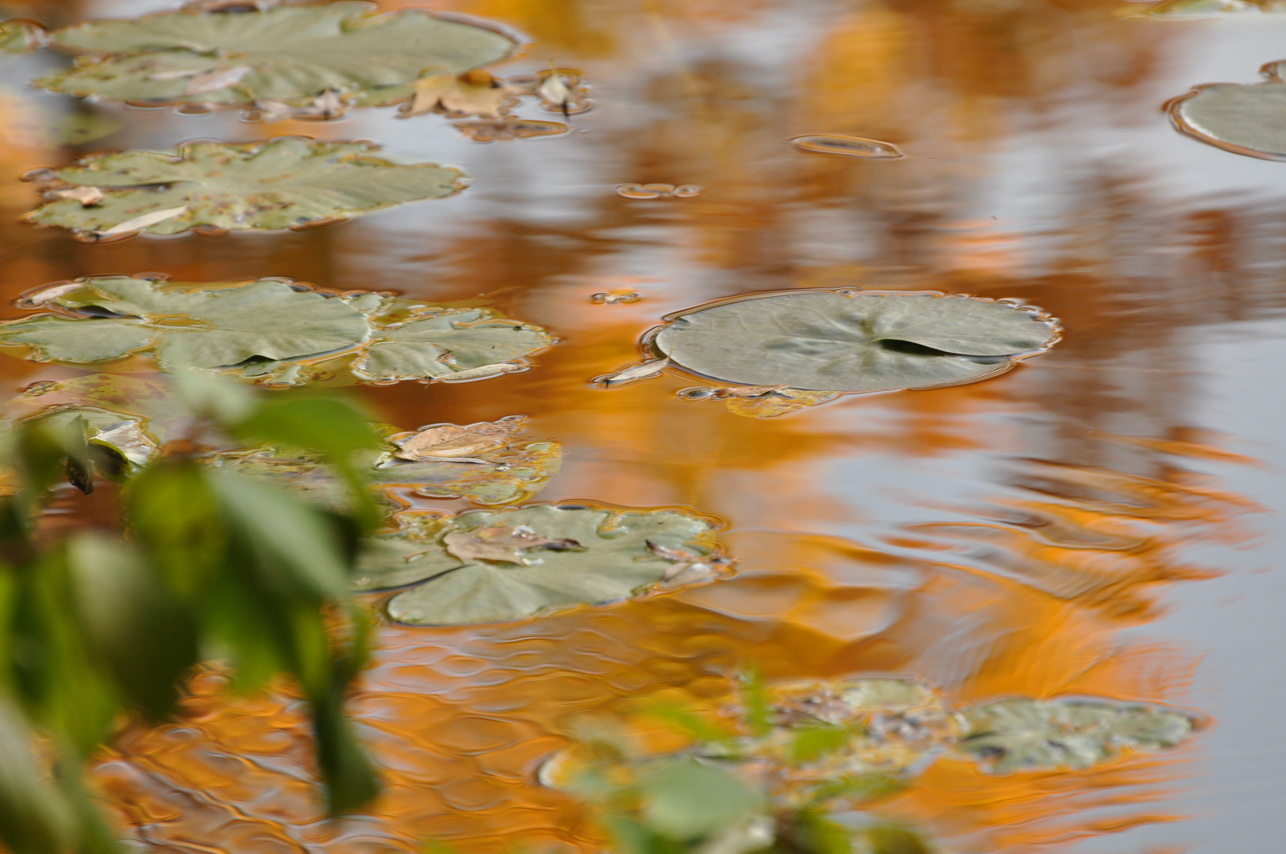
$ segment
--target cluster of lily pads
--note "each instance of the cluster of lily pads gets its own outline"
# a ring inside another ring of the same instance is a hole
[[[1196,719],[1172,709],[1093,698],[1007,699],[953,709],[935,690],[914,681],[885,678],[854,678],[827,682],[784,683],[767,687],[752,679],[735,704],[711,713],[654,704],[618,728],[593,727],[576,743],[546,761],[539,774],[546,786],[573,791],[626,813],[607,829],[615,837],[623,820],[630,823],[629,836],[650,835],[685,846],[679,850],[780,851],[775,842],[805,835],[900,789],[935,762],[949,758],[970,763],[989,775],[1084,770],[1134,752],[1172,748],[1186,741],[1200,725]],[[901,844],[869,849],[927,853],[931,847],[890,828]],[[675,730],[685,745],[676,750],[673,738],[656,738],[657,720]],[[668,850],[663,845],[637,846],[616,839],[624,850]],[[858,839],[874,825],[857,823]]]

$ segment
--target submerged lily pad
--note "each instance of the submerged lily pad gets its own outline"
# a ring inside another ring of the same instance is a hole
[[[1286,84],[1276,77],[1276,64],[1265,66],[1264,72],[1270,76],[1270,81],[1256,84],[1213,84],[1194,87],[1193,92],[1169,102],[1168,111],[1174,125],[1182,133],[1207,144],[1238,154],[1272,160],[1286,160]]]
[[[452,195],[467,186],[467,177],[461,170],[429,163],[399,164],[379,156],[380,147],[364,142],[318,142],[295,137],[280,137],[264,142],[237,145],[214,142],[190,142],[170,151],[128,151],[89,155],[72,166],[45,172],[52,180],[45,195],[53,199],[24,217],[30,223],[67,228],[86,241],[141,232],[152,234],[177,234],[196,228],[223,230],[256,230],[292,228],[344,220],[403,203]],[[94,187],[103,195],[88,201],[59,196],[68,189]]]
[[[679,367],[721,381],[759,387],[831,392],[870,392],[960,384],[1004,373],[1019,358],[1039,352],[1057,340],[1057,323],[1034,309],[978,298],[932,293],[900,293],[808,290],[746,297],[671,315],[668,324],[650,333],[650,344]]]
[[[1174,747],[1188,738],[1195,728],[1192,718],[1174,711],[1150,706],[1113,703],[1107,701],[1062,699],[1046,701],[1012,699],[966,708],[961,712],[968,730],[957,748],[978,761],[989,773],[1004,774],[1024,770],[1060,769],[1083,769],[1115,757],[1123,749],[1153,749]]]
[[[459,625],[515,620],[580,604],[601,604],[630,597],[687,571],[695,561],[719,562],[709,520],[676,510],[623,511],[575,506],[538,505],[497,511],[471,511],[447,518],[414,513],[400,514],[401,530],[371,538],[360,560],[355,585],[360,590],[386,589],[412,584],[419,585],[392,598],[387,606],[392,619],[412,624]]]
[[[142,353],[152,353],[163,370],[187,367],[221,370],[261,382],[289,385],[331,378],[345,368],[357,379],[376,381],[472,379],[521,368],[515,361],[549,345],[553,340],[539,327],[504,318],[488,310],[433,307],[378,294],[326,295],[278,278],[251,282],[202,284],[170,282],[155,278],[103,277],[52,286],[28,295],[21,305],[46,310],[42,314],[0,322],[0,346],[24,346],[35,360],[78,364],[107,362]]]
[[[164,12],[136,18],[91,21],[56,30],[49,40],[57,48],[89,54],[71,69],[36,80],[37,85],[60,92],[141,103],[239,105],[273,102],[304,107],[327,92],[341,104],[387,105],[412,97],[417,80],[443,75],[458,75],[510,57],[519,41],[497,29],[438,17],[426,10],[408,9],[378,14],[372,2],[335,2],[239,11],[205,12],[193,9]]]

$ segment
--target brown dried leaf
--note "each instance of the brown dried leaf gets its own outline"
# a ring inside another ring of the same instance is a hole
[[[232,68],[216,69],[198,74],[192,77],[184,89],[184,95],[194,95],[219,90],[235,84],[253,70],[248,66],[238,66]]]
[[[107,197],[103,189],[93,186],[77,186],[55,190],[45,193],[47,197],[55,199],[73,199],[79,202],[84,206],[98,205]]]
[[[415,93],[403,112],[404,117],[438,112],[453,116],[477,115],[497,118],[504,115],[514,100],[511,94],[487,71],[478,69],[459,75],[439,74],[420,79],[413,84]]]
[[[468,531],[456,532],[445,535],[442,541],[447,551],[460,560],[467,562],[485,560],[512,563],[521,565],[527,563],[522,551],[538,548],[555,551],[584,550],[583,546],[575,540],[569,539],[554,540],[537,535],[528,526],[495,526]]]
[[[502,448],[524,429],[523,418],[493,422],[483,422],[467,425],[442,424],[425,428],[399,443],[395,455],[403,459],[419,461],[449,458],[470,457]]]

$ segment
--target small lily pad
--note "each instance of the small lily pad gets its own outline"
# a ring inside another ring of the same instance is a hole
[[[1269,81],[1255,84],[1212,84],[1195,87],[1192,92],[1168,103],[1168,111],[1174,125],[1182,133],[1207,144],[1238,154],[1270,160],[1286,160],[1286,84],[1275,77],[1276,64],[1265,67],[1265,72],[1272,77]]]
[[[46,42],[48,34],[42,26],[35,22],[22,19],[0,21],[0,54],[26,53],[43,46]]]
[[[1000,775],[1024,770],[1083,769],[1115,757],[1124,749],[1150,750],[1173,747],[1187,739],[1196,728],[1193,719],[1176,711],[1155,707],[1085,699],[1032,700],[1014,699],[965,708],[962,713],[967,730],[957,749],[978,761],[986,771]]]
[[[1056,322],[1033,308],[971,297],[925,293],[802,290],[794,292],[750,296],[670,315],[667,324],[649,333],[649,344],[679,367],[723,382],[796,390],[852,393],[935,387],[974,381],[1002,373],[1012,367],[1016,359],[1033,355],[1054,344],[1058,335]]]
[[[307,108],[322,93],[329,93],[341,111],[348,102],[380,106],[406,100],[414,94],[416,82],[429,77],[458,75],[509,58],[520,42],[497,28],[438,17],[426,10],[408,9],[378,14],[373,3],[344,1],[326,4],[286,5],[263,9],[208,11],[192,8],[147,15],[140,18],[90,21],[55,31],[49,38],[53,47],[89,55],[71,69],[36,80],[37,85],[60,92],[139,103],[249,106],[268,103]]]
[[[595,605],[624,599],[661,584],[689,566],[689,558],[662,555],[696,555],[714,564],[719,562],[710,520],[676,510],[615,510],[577,506],[539,505],[495,511],[472,511],[446,518],[410,512],[399,515],[400,531],[372,537],[360,559],[355,586],[362,590],[387,589],[412,584],[418,585],[391,598],[387,608],[391,618],[408,624],[457,625],[511,621],[581,604]],[[511,545],[506,559],[459,558],[460,533],[478,540],[502,540]],[[522,546],[524,539],[535,545]]]
[[[415,460],[404,459],[398,442],[403,434],[393,434],[385,448],[368,454],[356,463],[363,466],[372,485],[396,505],[391,495],[403,489],[423,497],[450,499],[461,498],[483,505],[511,504],[532,498],[560,468],[562,455],[559,443],[544,441],[525,442],[511,434],[497,445],[476,449],[466,456],[437,458],[425,456]],[[221,452],[207,459],[211,464],[270,479],[310,495],[324,503],[341,504],[345,487],[316,456],[291,454],[270,448]],[[457,425],[438,425],[439,429]]]
[[[170,282],[158,278],[102,277],[51,286],[28,295],[19,305],[43,310],[41,314],[0,322],[0,347],[23,346],[34,360],[80,364],[108,362],[143,353],[154,355],[160,367],[216,369],[267,384],[292,385],[339,377],[346,370],[352,378],[371,381],[474,379],[523,368],[515,362],[553,342],[542,328],[501,317],[488,309],[447,309],[377,294],[326,295],[286,280],[264,279],[252,282],[203,284]]]
[[[24,218],[38,225],[68,228],[79,238],[91,241],[139,232],[164,235],[182,233],[195,228],[222,230],[259,230],[293,228],[344,220],[400,204],[452,195],[467,186],[467,177],[461,170],[430,163],[400,164],[379,156],[380,147],[364,142],[322,142],[293,137],[279,137],[265,142],[238,144],[191,142],[170,151],[128,151],[89,155],[70,167],[35,173],[52,179],[44,189],[50,200]],[[73,198],[59,197],[60,191],[80,187],[101,188],[103,196],[88,204]]]

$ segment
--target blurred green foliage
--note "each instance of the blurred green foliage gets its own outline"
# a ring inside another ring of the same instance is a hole
[[[692,744],[691,749],[659,754],[644,749],[634,737],[610,723],[599,721],[582,728],[577,746],[551,761],[543,773],[546,782],[573,793],[588,805],[590,817],[608,837],[610,850],[624,854],[932,854],[936,849],[919,832],[866,811],[866,805],[901,788],[899,781],[882,775],[858,774],[814,780],[801,786],[782,786],[790,772],[850,748],[851,727],[800,727],[789,731],[786,751],[777,750],[771,704],[763,681],[753,675],[744,681],[738,719],[734,720],[674,705],[651,704],[642,711]],[[763,759],[770,754],[783,757],[780,763]]]
[[[379,513],[352,456],[381,442],[363,411],[336,397],[284,399],[195,373],[173,376],[175,397],[192,412],[200,429],[215,428],[238,440],[269,442],[319,455],[349,487],[349,500],[340,508],[326,508],[258,479],[203,464],[184,454],[181,442],[149,463],[137,467],[107,446],[90,442],[93,433],[83,418],[48,416],[25,421],[0,439],[17,475],[7,495],[0,496],[0,647],[9,652],[0,663],[0,841],[14,854],[113,854],[121,849],[84,788],[83,769],[95,749],[132,720],[160,720],[173,712],[184,680],[198,662],[215,659],[231,664],[237,689],[252,692],[280,674],[291,676],[309,704],[330,811],[337,814],[366,804],[377,793],[377,779],[343,711],[344,694],[368,657],[369,619],[350,597],[348,575],[359,541],[379,522]],[[105,530],[79,529],[61,539],[44,532],[40,513],[65,482],[87,494],[99,479],[125,480],[120,490],[104,490],[121,524]]]

